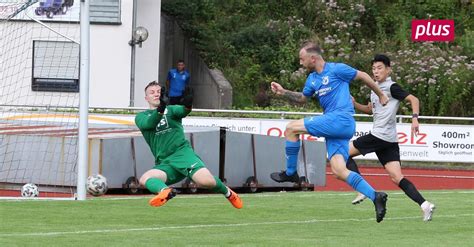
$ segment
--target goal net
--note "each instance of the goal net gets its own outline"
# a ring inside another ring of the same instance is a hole
[[[79,85],[79,45],[80,31],[79,20],[80,0],[0,0],[0,197],[21,197],[20,189],[24,184],[33,183],[39,187],[39,197],[75,198],[77,175]]]

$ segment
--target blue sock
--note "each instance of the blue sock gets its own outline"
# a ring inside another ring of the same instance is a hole
[[[373,201],[375,200],[375,191],[360,175],[356,173],[351,171],[346,181],[349,185],[357,191],[363,194],[369,198]]]
[[[289,176],[293,175],[297,171],[297,167],[298,155],[300,147],[300,142],[299,140],[295,142],[289,141],[287,139],[285,149],[287,169],[286,170],[286,174]]]

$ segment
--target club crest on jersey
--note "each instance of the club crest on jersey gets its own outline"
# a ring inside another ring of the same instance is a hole
[[[324,76],[323,78],[322,76],[322,85],[328,85],[329,81],[329,80],[328,76]]]
[[[160,121],[156,127],[157,134],[163,130],[164,129],[169,128],[168,123],[166,115],[163,115],[163,117]]]

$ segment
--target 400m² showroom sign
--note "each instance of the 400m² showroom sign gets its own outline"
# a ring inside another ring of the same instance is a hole
[[[411,135],[411,124],[398,124],[397,128],[401,159],[403,161],[421,161],[444,162],[451,162],[474,163],[474,126],[470,125],[444,125],[420,124],[420,133],[416,136]],[[189,117],[182,120],[185,127],[225,127],[230,131],[276,136],[283,137],[285,128],[289,120],[269,120],[247,119],[207,118],[201,118]],[[357,122],[356,129],[353,139],[369,133],[372,127],[372,122]],[[308,135],[303,135],[302,139],[307,140],[320,141],[324,141],[324,138],[318,138]],[[376,155],[374,153],[364,156],[360,156],[357,158],[368,159],[377,159]]]

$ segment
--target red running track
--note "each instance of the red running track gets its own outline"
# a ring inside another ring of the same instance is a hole
[[[402,172],[405,178],[409,179],[419,190],[433,190],[466,189],[474,189],[474,170],[453,170],[439,169],[435,170],[412,168],[402,168]],[[359,169],[364,178],[377,190],[399,190],[399,187],[393,183],[385,171],[383,167],[360,167]],[[327,167],[326,186],[322,187],[316,187],[315,191],[352,191],[353,189],[344,182],[336,179],[332,173],[330,167]]]

